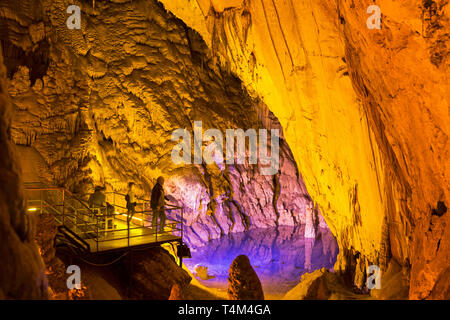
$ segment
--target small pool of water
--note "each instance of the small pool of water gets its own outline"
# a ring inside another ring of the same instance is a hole
[[[302,274],[325,267],[331,270],[336,260],[338,249],[337,243],[331,232],[327,229],[319,229],[315,239],[304,239],[304,225],[295,227],[282,226],[277,228],[255,229],[245,232],[230,234],[221,238],[210,241],[201,247],[191,248],[192,258],[182,260],[187,268],[195,275],[195,266],[200,265],[208,267],[208,275],[215,278],[204,280],[198,279],[204,286],[222,290],[226,290],[229,267],[234,259],[239,255],[243,254],[248,256],[252,265],[260,280],[265,294],[279,296],[285,294],[299,283]]]

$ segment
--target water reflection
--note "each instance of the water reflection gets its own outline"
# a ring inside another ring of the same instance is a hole
[[[336,240],[328,229],[319,229],[315,239],[304,238],[304,226],[288,227],[283,227],[263,229],[254,229],[247,232],[235,233],[210,241],[204,246],[192,249],[192,258],[183,260],[191,272],[195,273],[196,266],[204,266],[208,268],[207,272],[211,279],[201,281],[204,285],[223,289],[227,287],[228,270],[234,258],[241,254],[247,255],[262,283],[265,292],[278,293],[286,293],[298,283],[302,274],[324,267],[331,270],[336,260],[338,251]]]

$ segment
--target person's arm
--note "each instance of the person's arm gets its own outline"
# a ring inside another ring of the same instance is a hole
[[[164,190],[161,188],[158,201],[159,208],[163,208],[165,203],[164,201],[165,199]]]
[[[101,206],[102,208],[106,207],[106,195],[102,193],[101,194]]]

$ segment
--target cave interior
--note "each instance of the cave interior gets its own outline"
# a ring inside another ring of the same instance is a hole
[[[376,1],[375,7],[362,0],[191,0],[75,0],[72,5],[62,0],[5,0],[0,3],[0,128],[0,255],[8,257],[9,266],[0,266],[0,299],[239,299],[450,299],[449,148],[449,33],[448,0]],[[69,264],[78,266],[83,274],[80,285],[69,288],[66,281]],[[153,196],[158,185],[162,191],[155,206]],[[93,199],[97,193],[103,197],[98,207]],[[165,194],[165,209],[159,206]]]

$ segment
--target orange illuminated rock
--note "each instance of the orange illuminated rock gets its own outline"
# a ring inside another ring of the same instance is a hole
[[[264,294],[262,288],[261,283],[256,273],[250,263],[248,257],[244,255],[240,255],[234,259],[231,265],[229,270],[228,287],[228,298],[231,300],[264,300]]]
[[[225,135],[226,129],[281,129],[279,122],[259,99],[253,99],[243,87],[241,81],[214,62],[209,49],[199,35],[189,29],[154,0],[146,0],[122,3],[104,2],[82,8],[84,23],[81,29],[89,36],[81,37],[81,31],[49,27],[40,43],[56,37],[62,41],[53,41],[51,49],[43,44],[40,52],[24,45],[35,28],[25,27],[13,38],[4,39],[9,62],[15,62],[15,56],[22,52],[37,61],[45,60],[48,64],[47,70],[37,68],[26,59],[16,68],[11,64],[9,92],[13,102],[12,139],[18,146],[27,181],[46,180],[46,184],[64,185],[73,191],[85,195],[91,193],[95,185],[105,185],[108,191],[126,192],[128,181],[135,181],[138,196],[148,199],[156,179],[160,175],[166,177],[166,193],[172,197],[172,203],[185,207],[186,230],[185,241],[190,245],[196,246],[230,232],[240,232],[252,227],[292,226],[304,222],[305,206],[311,202],[289,147],[282,136],[280,140],[280,172],[273,176],[262,176],[258,165],[175,164],[171,157],[171,151],[177,143],[171,139],[173,130],[185,128],[192,133],[192,126],[195,121],[202,121],[203,132],[214,127]],[[11,21],[21,21],[24,26],[40,19],[39,13],[18,10],[10,10]],[[58,6],[52,6],[48,13],[52,25],[66,25]],[[19,12],[35,17],[28,22]],[[13,1],[7,0],[1,6],[15,6]],[[43,5],[51,2],[42,0]]]
[[[80,32],[65,30],[64,4],[60,1],[41,0],[37,6],[30,0],[22,0],[24,11],[19,13],[17,1],[7,0],[0,4],[7,26],[10,22],[14,37],[3,39],[10,79],[8,90],[13,102],[12,137],[15,143],[35,148],[50,167],[56,182],[85,193],[98,181],[115,190],[124,190],[128,180],[140,181],[140,193],[147,195],[157,176],[168,173],[175,178],[167,183],[170,191],[188,205],[187,224],[194,232],[190,242],[197,244],[229,232],[245,230],[252,222],[260,227],[304,221],[304,206],[310,203],[307,192],[318,205],[339,244],[339,258],[334,269],[349,272],[351,278],[363,285],[366,265],[376,264],[386,269],[392,256],[411,273],[409,297],[415,299],[439,297],[448,285],[446,278],[450,248],[450,214],[444,212],[450,202],[450,174],[448,76],[449,21],[447,0],[377,1],[382,13],[381,30],[366,28],[368,1],[252,0],[243,1],[215,0],[159,0],[164,9],[153,0],[145,0],[119,3],[97,2],[95,8],[86,3],[82,9],[85,22]],[[193,120],[201,120],[210,127],[247,126],[267,127],[276,124],[268,110],[279,120],[286,144],[285,171],[274,180],[261,177],[245,166],[223,172],[216,166],[176,167],[170,161],[170,135],[174,128],[191,126]],[[293,192],[276,195],[279,189]],[[297,174],[303,178],[305,186],[296,179]],[[186,24],[167,14],[166,9]]]
[[[349,2],[320,0],[316,1],[250,0],[237,7],[218,14],[199,9],[195,1],[186,6],[182,0],[160,0],[170,11],[200,33],[217,58],[242,80],[249,91],[262,99],[279,119],[307,188],[313,199],[317,201],[326,220],[339,242],[341,254],[335,269],[347,269],[346,251],[353,248],[369,262],[386,267],[391,255],[403,264],[411,264],[410,298],[426,298],[447,268],[450,249],[449,214],[437,218],[431,214],[441,200],[448,207],[450,195],[449,182],[450,173],[448,136],[450,132],[448,106],[448,67],[449,29],[448,6],[444,0],[425,2],[418,0],[404,2],[383,0],[376,3],[381,9],[382,21],[380,30],[368,28],[366,22],[369,17],[367,1],[357,0]],[[200,8],[207,8],[207,0],[202,0]]]
[[[359,298],[351,292],[345,285],[340,277],[324,268],[302,275],[300,283],[286,294],[283,298],[285,300],[308,300],[349,299]]]
[[[188,273],[177,265],[174,258],[165,249],[158,247],[144,251],[132,253],[132,265],[129,271],[131,278],[131,297],[138,299],[151,299],[166,300],[173,295],[178,296],[178,289],[174,289],[174,285],[178,285],[182,288],[190,283],[191,279]]]
[[[0,263],[0,299],[48,299],[46,269],[34,240],[34,216],[26,213],[21,184],[21,177],[11,142],[10,132],[11,106],[7,93],[6,76],[6,69],[3,63],[3,58],[0,54],[0,148],[2,152],[0,159],[0,255],[4,263]]]
[[[169,298],[169,300],[184,300],[183,292],[181,286],[177,283],[173,285],[171,291]]]

